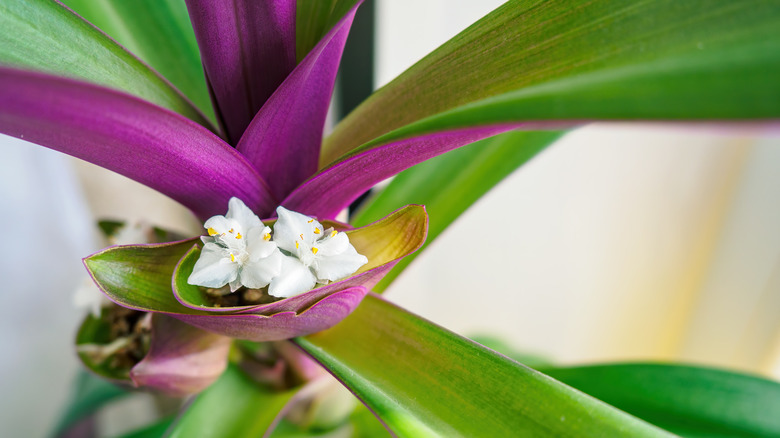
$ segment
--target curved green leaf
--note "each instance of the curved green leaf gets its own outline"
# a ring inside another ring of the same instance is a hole
[[[780,41],[776,30],[780,25],[780,11],[771,1],[729,2],[656,0],[639,2],[600,0],[588,2],[511,1],[486,16],[406,71],[391,83],[376,92],[342,122],[323,145],[322,166],[357,147],[392,131],[383,141],[452,127],[516,121],[565,121],[565,126],[596,119],[645,119],[660,120],[780,118]],[[427,123],[414,123],[428,118]]]
[[[200,55],[184,1],[180,0],[136,0],[132,1],[114,0],[65,0],[64,3],[84,18],[102,30],[165,77],[188,97],[212,122],[216,122],[201,63]]]
[[[97,29],[57,2],[45,0],[5,0],[0,3],[0,58],[0,64],[45,72],[88,81],[129,93],[181,114],[207,127],[212,126],[197,109],[162,77]]]
[[[201,437],[205,438],[214,437],[260,437],[272,427],[282,409],[300,388],[276,392],[259,386],[245,375],[236,366],[229,366],[219,380],[199,395],[179,417],[169,431],[168,438],[183,437]]]
[[[367,203],[350,222],[359,227],[381,218],[388,212],[408,203],[425,205],[430,218],[428,234],[425,244],[419,251],[402,259],[378,285],[372,289],[376,292],[383,291],[436,237],[470,206],[511,172],[525,163],[562,135],[562,132],[553,131],[541,132],[512,132],[480,141],[429,160],[398,174],[389,185]]]
[[[702,367],[655,364],[615,364],[565,368],[541,369],[548,375],[656,425],[686,437],[780,437],[780,383],[753,376]]]
[[[175,419],[170,417],[165,417],[153,423],[122,435],[118,438],[159,438],[163,437]]]
[[[161,244],[130,245],[107,248],[84,259],[87,269],[100,289],[113,301],[125,307],[140,310],[152,308],[164,313],[197,314],[203,313],[184,306],[176,300],[171,285],[174,269],[179,261],[200,239],[196,238],[183,241]]]
[[[355,393],[398,436],[577,436],[582,437],[635,436],[668,436],[665,432],[479,345],[435,325],[382,300],[377,295],[368,295],[357,310],[334,328],[295,341]]]
[[[357,0],[297,0],[296,17],[296,57],[299,63],[328,31],[359,1]]]

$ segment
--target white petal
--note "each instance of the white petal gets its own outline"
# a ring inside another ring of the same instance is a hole
[[[339,280],[349,276],[357,271],[361,266],[365,265],[368,261],[366,257],[357,253],[353,246],[349,245],[347,250],[341,254],[327,257],[318,257],[316,262],[313,265],[318,280],[322,281],[326,280],[333,281]]]
[[[280,206],[277,209],[278,220],[274,226],[274,230],[273,239],[280,248],[295,254],[297,250],[295,243],[297,239],[299,243],[305,243],[309,248],[320,235],[315,234],[315,229],[319,229],[321,234],[323,229],[322,225],[317,221],[307,216],[286,209]]]
[[[218,288],[237,279],[238,273],[238,264],[231,262],[229,252],[225,249],[213,243],[210,243],[205,245],[198,260],[195,265],[192,273],[188,279],[188,284],[214,288]]]
[[[318,249],[317,256],[333,256],[341,254],[348,250],[351,246],[347,234],[342,232],[340,232],[333,237],[327,237],[315,243],[315,245]]]
[[[235,220],[238,224],[241,232],[246,232],[252,228],[263,225],[260,219],[245,205],[243,201],[236,197],[232,197],[229,201],[229,206],[226,218]]]
[[[276,277],[280,275],[281,271],[282,260],[285,256],[274,246],[274,251],[269,256],[245,263],[241,269],[239,274],[241,282],[246,287],[255,289],[265,287]]]
[[[316,283],[316,279],[309,269],[293,257],[283,256],[281,264],[281,273],[271,281],[268,294],[278,297],[288,297],[300,294],[312,289]]]
[[[246,249],[249,253],[251,261],[258,261],[259,259],[267,257],[274,253],[277,249],[277,244],[269,240],[265,240],[265,235],[271,236],[271,229],[268,227],[262,226],[260,227],[254,227],[247,232],[246,239]]]
[[[226,217],[221,215],[217,215],[210,218],[204,223],[204,228],[208,230],[208,229],[213,228],[218,234],[225,233],[231,228],[231,223]]]
[[[230,291],[231,293],[234,292],[239,289],[242,285],[240,278],[239,279],[238,277],[230,282],[229,281]]]

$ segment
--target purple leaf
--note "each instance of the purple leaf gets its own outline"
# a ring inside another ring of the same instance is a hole
[[[270,316],[252,314],[210,315],[198,315],[180,314],[170,315],[189,324],[202,329],[230,337],[260,342],[281,340],[313,333],[332,327],[351,313],[359,304],[368,291],[363,287],[358,286],[337,292],[319,301],[309,308],[299,313],[292,311],[277,313]]]
[[[259,1],[255,0],[187,0],[187,5],[200,50],[207,80],[210,86],[217,113],[231,143],[237,142],[255,114],[296,65],[295,40],[296,0]]]
[[[282,199],[299,184],[317,171],[323,129],[343,49],[357,8],[363,2],[358,2],[316,45],[286,79],[257,114],[236,147],[268,180],[272,192],[278,199]]]
[[[130,376],[136,386],[154,388],[172,396],[183,396],[199,392],[211,384],[220,376],[227,366],[227,357],[231,342],[230,338],[203,331],[163,314],[153,314],[152,319],[152,337],[149,351],[142,361],[135,365],[130,372]]]
[[[519,124],[503,124],[465,128],[427,134],[360,148],[323,169],[298,187],[283,200],[282,205],[291,210],[304,212],[309,215],[324,218],[332,218],[373,185],[409,167],[452,149],[516,128]]]
[[[227,144],[205,128],[179,115],[132,96],[95,85],[45,74],[0,67],[0,132],[60,151],[114,171],[155,189],[186,206],[202,219],[223,213],[231,196],[239,197],[254,211],[270,211],[276,204],[258,173],[248,161]]]

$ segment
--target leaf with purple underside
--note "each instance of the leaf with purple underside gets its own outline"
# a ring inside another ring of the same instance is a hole
[[[281,204],[289,209],[296,210],[305,209],[309,214],[320,217],[333,217],[363,193],[377,183],[423,161],[450,150],[511,129],[517,125],[488,125],[477,127],[436,132],[388,142],[377,141],[375,145],[371,145],[343,158],[317,173],[294,190]]]
[[[251,208],[257,211],[272,209],[276,204],[253,167],[237,152],[205,128],[174,113],[134,97],[98,86],[49,75],[0,67],[0,132],[45,146],[77,157],[119,173],[155,189],[188,207],[202,219],[223,212],[231,196],[239,197]]]
[[[763,119],[780,117],[780,42],[776,30],[780,25],[780,10],[769,3],[658,0],[650,2],[631,3],[615,0],[600,0],[574,6],[557,2],[508,2],[459,34],[375,93],[345,119],[325,141],[321,157],[321,167],[388,132],[401,138],[431,131],[493,123],[557,120],[560,128],[594,120],[682,120]]]
[[[218,118],[223,126],[230,143],[235,145],[256,113],[295,66],[295,0],[260,1],[248,0],[187,0],[187,5],[200,50],[208,84],[211,90]]]
[[[173,396],[184,396],[199,392],[214,382],[226,368],[228,353],[232,339],[198,329],[169,316],[161,314],[153,314],[151,325],[151,343],[147,356],[130,370],[130,377],[136,386],[152,388]]]
[[[273,194],[280,200],[299,184],[317,171],[323,129],[341,57],[351,24],[358,6],[359,1],[322,39],[284,81],[259,111],[237,145],[237,149],[267,178]]]
[[[146,311],[150,309],[165,313],[186,313],[205,314],[184,306],[176,300],[172,292],[171,279],[177,263],[200,238],[195,238],[184,241],[161,244],[134,245],[109,247],[84,259],[84,264],[97,285],[110,300],[124,307]]]
[[[0,65],[34,70],[84,80],[129,93],[181,114],[205,126],[212,127],[209,121],[184,96],[162,77],[93,26],[82,19],[58,2],[45,0],[0,1]]]
[[[234,338],[260,342],[283,340],[324,330],[338,323],[355,310],[367,293],[367,289],[359,286],[340,290],[318,301],[309,308],[277,313],[269,316],[253,314],[215,314],[203,315],[181,314],[171,315],[178,319],[199,328]]]

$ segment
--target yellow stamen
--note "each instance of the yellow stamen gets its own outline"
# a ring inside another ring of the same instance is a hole
[[[335,230],[334,229],[331,233],[330,238],[331,236],[331,238],[336,236],[338,232]]]
[[[230,255],[232,263],[233,261],[234,263],[236,259],[234,255],[231,253]]]
[[[210,227],[210,228],[207,229],[209,236],[214,236],[218,234],[219,234],[215,229]]]
[[[318,251],[318,248],[314,247],[313,246],[311,250],[312,252],[312,253],[316,255]]]
[[[236,235],[236,239],[241,239],[242,237],[243,236],[239,233]]]
[[[295,243],[296,249],[300,248],[299,247],[299,243],[297,240]]]
[[[300,239],[303,240],[304,239],[303,234],[300,234]]]
[[[320,234],[321,232],[321,230],[319,228],[315,227],[314,232],[314,234]]]
[[[228,230],[228,233],[232,233],[230,234],[234,233],[234,229],[230,228],[232,229]]]
[[[310,219],[307,223],[311,223],[314,222],[314,219]]]
[[[264,233],[263,238],[263,240],[268,241],[270,241],[271,237],[270,233]]]

